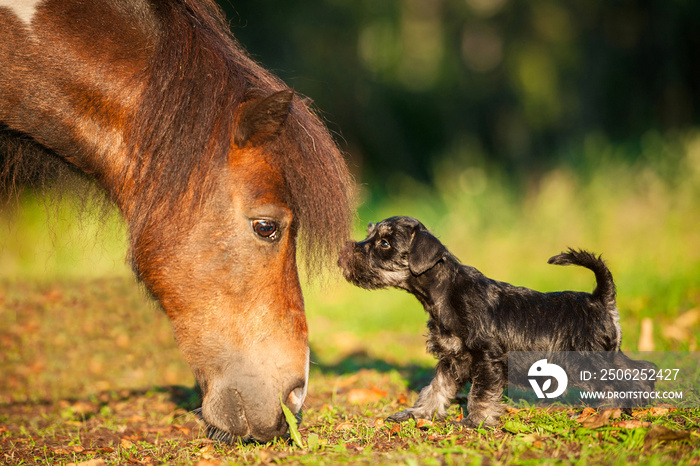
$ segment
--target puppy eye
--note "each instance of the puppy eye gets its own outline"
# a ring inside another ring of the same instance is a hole
[[[276,222],[270,220],[262,219],[253,220],[252,224],[254,232],[259,236],[264,239],[269,240],[273,240],[277,239],[278,233],[278,227]]]
[[[381,239],[378,243],[378,246],[383,249],[388,249],[391,247],[390,243],[386,240],[385,239]]]

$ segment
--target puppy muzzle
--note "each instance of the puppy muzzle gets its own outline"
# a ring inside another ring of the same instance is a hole
[[[367,242],[348,242],[341,252],[338,264],[343,270],[343,276],[349,282],[359,287],[370,290],[384,288],[395,285],[394,281],[385,276],[388,272],[375,264],[370,264],[371,260],[366,247]]]

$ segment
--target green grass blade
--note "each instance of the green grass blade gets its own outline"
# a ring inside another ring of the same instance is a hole
[[[284,403],[280,393],[280,401],[283,412],[289,429],[290,435],[294,443],[300,448],[304,448],[298,428],[297,422],[295,417],[291,411]]]
[[[319,449],[320,445],[320,439],[318,435],[319,434],[312,433],[308,435],[307,445],[309,450],[311,451],[315,451]]]

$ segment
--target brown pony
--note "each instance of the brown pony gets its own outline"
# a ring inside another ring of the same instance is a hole
[[[267,441],[286,432],[279,396],[293,412],[299,412],[306,394],[309,362],[306,322],[295,257],[298,235],[312,270],[343,243],[351,221],[352,183],[343,159],[323,123],[294,92],[248,57],[229,32],[218,8],[211,0],[0,0],[0,131],[6,150],[0,159],[4,183],[17,185],[19,176],[37,179],[37,173],[70,170],[89,175],[116,205],[129,225],[130,257],[136,274],[170,317],[179,346],[204,393],[201,414],[213,438],[230,441],[238,437]]]

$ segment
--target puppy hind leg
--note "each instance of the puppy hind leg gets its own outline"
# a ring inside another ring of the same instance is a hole
[[[473,373],[472,385],[469,393],[467,406],[468,414],[459,424],[468,428],[489,427],[496,427],[500,421],[500,417],[505,413],[505,406],[501,401],[504,386],[502,376],[496,367],[490,366],[483,366],[477,371]]]
[[[634,393],[627,398],[622,399],[623,411],[626,414],[631,415],[633,410],[647,405],[650,401],[650,393],[655,391],[655,380],[651,377],[636,377],[629,376],[615,382],[613,389],[618,392]],[[617,354],[615,366],[623,370],[623,374],[627,375],[632,374],[645,374],[654,373],[659,369],[654,363],[643,360],[633,360],[621,352],[615,353]]]
[[[436,369],[436,374],[430,384],[422,389],[414,406],[405,410],[398,412],[387,418],[387,420],[395,422],[404,422],[410,419],[436,419],[443,420],[447,415],[447,408],[454,397],[463,384],[458,383],[450,372],[450,362],[441,360]]]

